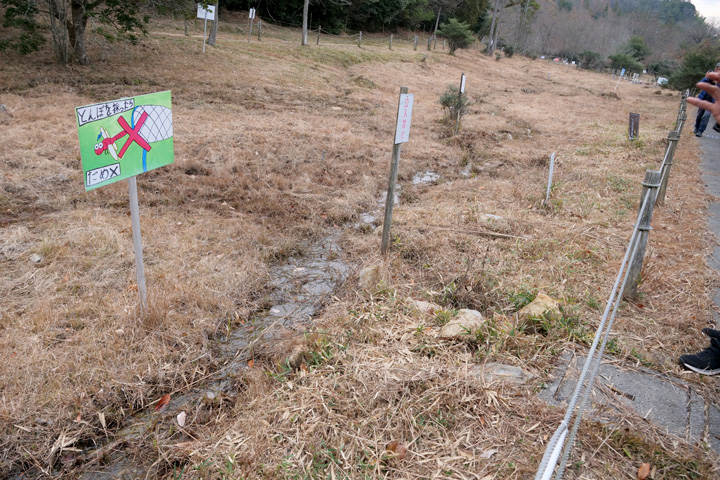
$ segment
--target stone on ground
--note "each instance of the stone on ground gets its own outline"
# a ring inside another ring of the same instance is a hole
[[[459,311],[455,318],[442,327],[439,336],[442,339],[456,339],[465,337],[466,339],[471,332],[476,330],[482,326],[485,321],[481,313],[474,310],[464,309]]]
[[[366,292],[371,292],[375,290],[380,281],[380,266],[376,265],[374,266],[366,267],[360,270],[359,275],[359,287],[361,291]]]
[[[559,304],[560,302],[544,294],[540,293],[532,302],[521,309],[518,313],[519,325],[530,327],[534,325],[534,318],[542,317],[547,312],[548,312],[554,315],[560,315]]]
[[[524,384],[531,380],[535,375],[530,372],[526,371],[519,367],[511,366],[493,362],[482,365],[478,365],[472,368],[470,372],[472,376],[484,383],[492,383],[497,382],[501,383]]]

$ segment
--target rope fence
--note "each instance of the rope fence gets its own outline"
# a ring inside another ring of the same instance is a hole
[[[668,133],[665,155],[658,171],[648,170],[642,183],[643,187],[638,214],[631,237],[609,298],[573,394],[568,404],[565,416],[549,441],[534,480],[549,480],[555,472],[555,480],[562,480],[587,404],[617,312],[623,298],[634,298],[637,292],[645,249],[649,234],[654,205],[663,203],[675,152],[687,117],[687,98],[689,91],[683,93],[674,131]],[[574,416],[572,430],[568,429]]]

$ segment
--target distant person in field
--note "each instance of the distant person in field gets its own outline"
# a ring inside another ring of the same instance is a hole
[[[703,134],[707,127],[711,114],[710,110],[702,108],[699,108],[697,114],[694,130],[695,137],[702,137]],[[711,103],[715,103],[715,99],[710,94],[705,91],[701,91],[697,98],[702,101],[706,101]],[[707,83],[714,86],[717,83],[709,77],[710,71],[702,80],[700,83]],[[714,73],[720,72],[720,63],[717,63]]]
[[[704,375],[715,375],[720,373],[720,331],[708,328],[705,328],[701,331],[710,338],[710,346],[704,350],[696,354],[690,355],[684,355],[679,358],[680,365],[687,369],[691,370]],[[714,72],[708,73],[707,78],[710,82],[705,82],[705,79],[697,85],[710,100],[704,100],[700,98],[688,98],[688,102],[700,109],[706,111],[715,118],[716,124],[712,129],[720,134],[720,89],[717,85],[720,81],[720,62]]]

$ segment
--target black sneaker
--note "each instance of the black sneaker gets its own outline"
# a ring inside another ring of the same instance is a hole
[[[679,358],[679,364],[685,368],[704,375],[715,375],[720,373],[720,331],[706,328],[702,331],[711,338],[710,346],[704,350],[694,355],[684,355]]]
[[[695,136],[698,137],[702,137],[702,133],[695,133]]]
[[[700,331],[704,334],[711,338],[720,339],[720,330],[716,330],[709,328],[704,328]]]

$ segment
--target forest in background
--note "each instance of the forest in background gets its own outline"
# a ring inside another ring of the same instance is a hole
[[[720,26],[717,20],[704,19],[689,1],[675,0],[258,0],[222,0],[214,2],[222,11],[244,11],[254,7],[261,19],[285,26],[301,26],[306,2],[309,29],[321,27],[329,33],[382,32],[407,31],[433,33],[436,27],[456,18],[478,41],[484,42],[490,55],[498,48],[511,55],[516,52],[535,58],[543,55],[564,58],[591,69],[624,68],[631,73],[645,70],[655,75],[669,77],[674,88],[688,88],[720,59]],[[24,54],[52,45],[61,63],[89,63],[84,38],[89,19],[93,19],[91,31],[111,40],[122,39],[137,42],[153,14],[194,17],[196,3],[190,0],[173,1],[169,0],[0,0],[4,28],[0,38],[0,49],[13,49]]]

